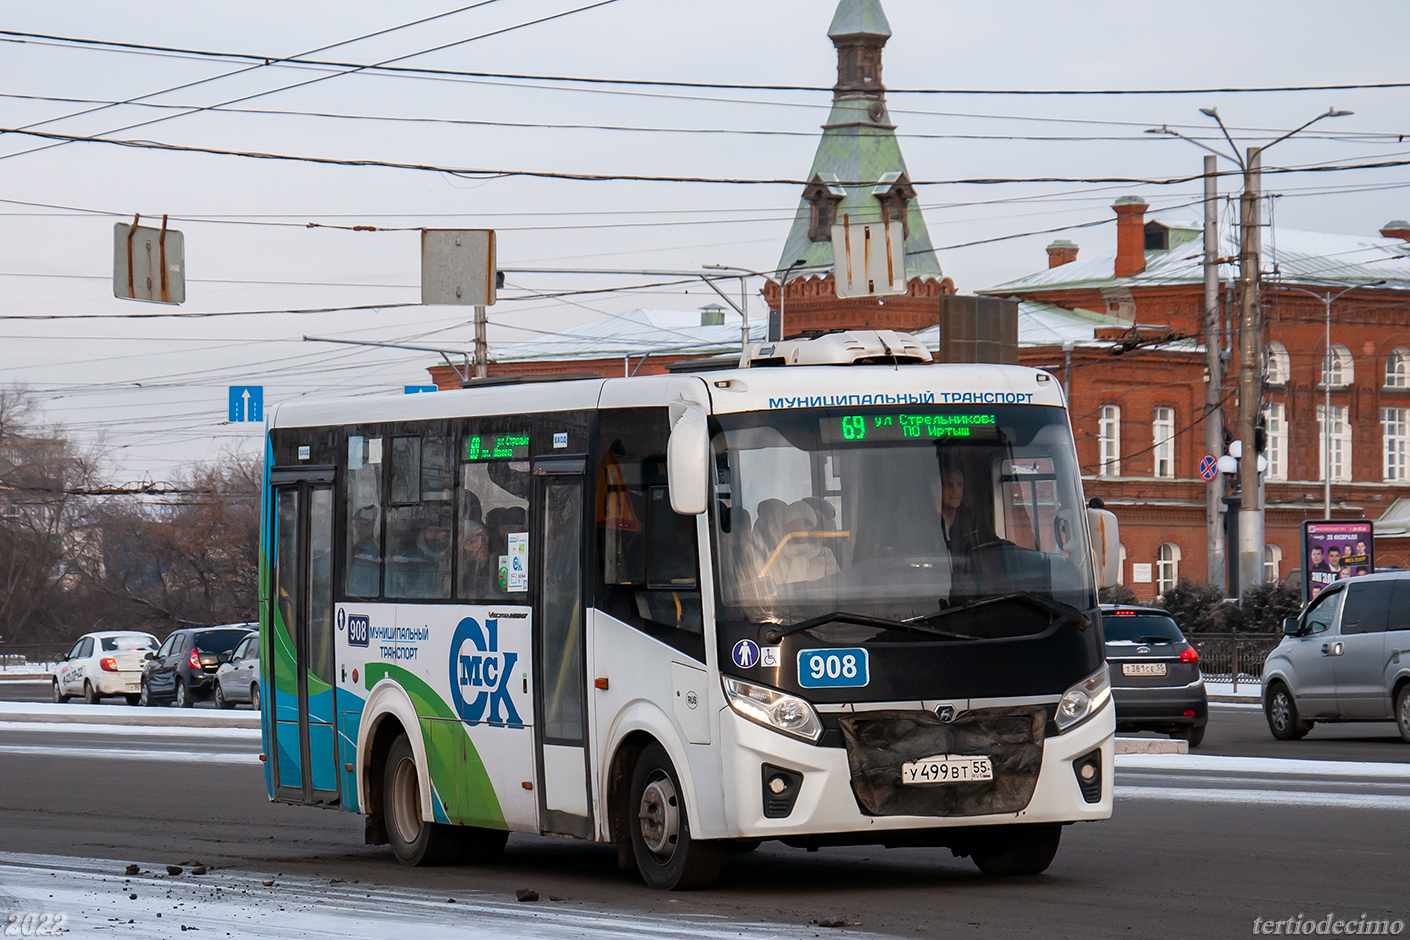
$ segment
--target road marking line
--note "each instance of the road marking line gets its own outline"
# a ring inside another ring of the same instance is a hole
[[[1116,785],[1113,792],[1116,799],[1140,799],[1185,802],[1255,804],[1271,807],[1288,806],[1328,807],[1410,811],[1410,796],[1382,794],[1359,794],[1263,789],[1197,788],[1151,786]]]
[[[0,745],[0,753],[21,756],[82,758],[87,760],[98,759],[132,760],[148,762],[195,762],[217,764],[261,764],[258,754],[252,753],[244,754],[236,753],[206,752],[154,749],[46,747],[42,746]]]

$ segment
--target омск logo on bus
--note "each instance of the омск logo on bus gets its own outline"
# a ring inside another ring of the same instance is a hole
[[[462,720],[473,723],[483,721],[516,725],[522,723],[510,696],[508,685],[519,654],[498,651],[498,620],[487,619],[483,627],[476,619],[468,617],[459,622],[451,645],[450,686],[454,707]]]

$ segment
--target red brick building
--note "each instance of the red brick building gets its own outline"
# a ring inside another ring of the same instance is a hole
[[[1085,258],[1070,241],[1049,246],[1049,268],[982,293],[1117,316],[1128,326],[1097,328],[1091,343],[1027,346],[1021,361],[1050,369],[1066,382],[1087,492],[1102,497],[1122,522],[1125,583],[1145,599],[1178,577],[1207,581],[1204,483],[1196,470],[1205,450],[1205,357],[1203,343],[1202,223],[1146,218],[1144,201],[1127,196],[1116,203],[1117,230],[1114,248]],[[1326,307],[1319,297],[1347,290],[1332,306],[1330,367],[1332,518],[1379,518],[1397,498],[1410,495],[1410,468],[1406,457],[1410,428],[1410,224],[1388,223],[1377,238],[1265,229],[1262,261],[1266,351],[1264,407],[1268,428],[1265,572],[1282,578],[1299,565],[1301,522],[1323,518],[1323,427]],[[1231,435],[1237,431],[1237,298],[1233,271],[1222,267],[1220,296],[1225,332],[1224,426]],[[1387,535],[1377,542],[1378,563],[1410,566],[1410,542]],[[1221,233],[1221,256],[1236,255],[1234,233]],[[1122,352],[1123,347],[1162,338],[1158,345]]]

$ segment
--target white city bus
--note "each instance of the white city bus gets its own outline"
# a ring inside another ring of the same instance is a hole
[[[1038,873],[1052,861],[1064,824],[1110,817],[1114,727],[1095,592],[1115,575],[1115,517],[1086,507],[1061,386],[1045,372],[1016,366],[931,364],[929,352],[898,333],[856,332],[753,347],[747,367],[633,378],[501,379],[436,394],[281,405],[270,412],[262,558],[262,702],[268,795],[278,802],[335,805],[366,816],[366,839],[414,865],[497,858],[510,831],[606,841],[655,888],[709,884],[725,855],[773,838],[790,845],[948,846],[990,873]]]

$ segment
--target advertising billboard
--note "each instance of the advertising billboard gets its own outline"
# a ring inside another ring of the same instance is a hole
[[[1327,522],[1304,522],[1302,544],[1304,605],[1329,584],[1341,578],[1353,577],[1374,571],[1373,522],[1364,520]]]

